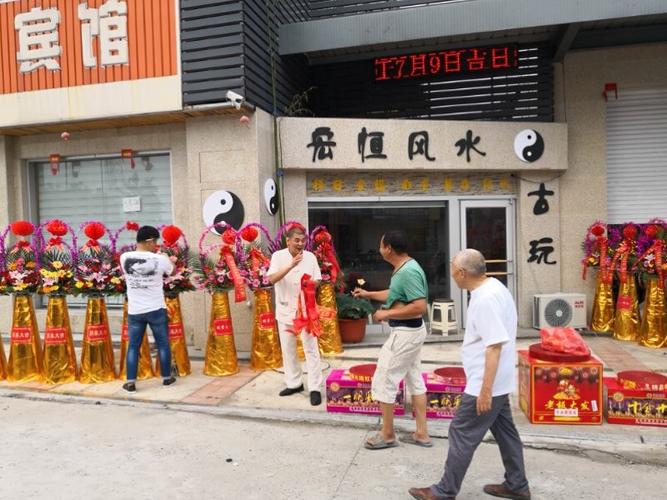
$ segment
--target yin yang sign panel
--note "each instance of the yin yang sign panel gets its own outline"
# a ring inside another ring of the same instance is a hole
[[[266,208],[270,215],[274,215],[278,212],[279,204],[279,199],[277,193],[277,189],[275,181],[272,179],[267,179],[264,185],[263,195]]]
[[[243,203],[237,195],[230,191],[222,190],[213,193],[208,197],[204,203],[203,210],[203,220],[207,227],[218,223],[225,222],[237,230],[242,226],[245,216]],[[211,231],[220,234],[225,231],[221,227],[216,227]]]
[[[522,161],[531,163],[537,161],[542,155],[544,151],[544,141],[540,133],[533,129],[524,129],[517,134],[514,141],[514,151],[517,157]]]

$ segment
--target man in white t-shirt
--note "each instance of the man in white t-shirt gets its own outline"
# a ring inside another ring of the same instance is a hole
[[[454,499],[459,492],[465,475],[476,449],[489,429],[498,444],[505,469],[505,482],[501,484],[489,484],[484,487],[484,492],[493,496],[512,499],[529,500],[531,496],[525,473],[522,442],[513,422],[508,395],[514,391],[516,383],[515,359],[516,355],[515,345],[517,324],[517,312],[512,296],[504,285],[496,279],[487,277],[485,259],[478,250],[466,249],[455,256],[451,263],[451,273],[459,288],[470,291],[471,297],[467,313],[466,328],[461,353],[467,381],[461,403],[449,428],[449,449],[443,476],[438,483],[426,488],[410,488],[409,493],[415,498],[425,500]]]
[[[158,230],[151,226],[142,226],[137,233],[137,250],[123,253],[119,260],[125,277],[128,303],[128,330],[129,342],[126,362],[127,370],[127,380],[123,387],[126,392],[136,393],[136,382],[140,347],[148,324],[149,325],[158,348],[163,385],[167,386],[174,383],[175,379],[171,374],[171,354],[168,336],[168,322],[166,305],[163,289],[163,277],[173,272],[175,257],[170,258],[163,254],[156,253],[158,240],[160,236]]]
[[[305,250],[306,240],[305,228],[299,224],[294,224],[288,228],[286,236],[287,247],[272,254],[268,275],[270,282],[275,285],[276,315],[282,352],[286,387],[278,395],[287,396],[303,391],[302,369],[297,356],[296,344],[296,335],[291,332],[299,304],[301,288],[301,280],[304,275],[309,275],[312,281],[321,281],[321,275],[317,259],[314,254]],[[305,354],[311,405],[316,406],[321,404],[321,390],[323,382],[318,342],[317,338],[303,328],[301,338]]]

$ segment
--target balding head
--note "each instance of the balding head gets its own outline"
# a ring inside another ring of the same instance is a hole
[[[465,249],[456,254],[452,260],[454,265],[462,269],[470,276],[474,278],[483,277],[486,273],[486,265],[484,256],[478,250],[472,249]]]

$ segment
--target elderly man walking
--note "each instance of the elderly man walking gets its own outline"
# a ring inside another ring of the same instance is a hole
[[[474,453],[487,431],[491,431],[499,447],[505,470],[505,481],[501,484],[491,484],[484,486],[484,492],[495,497],[526,500],[531,498],[524,465],[523,446],[512,419],[508,395],[515,390],[515,344],[517,324],[517,312],[512,296],[504,285],[494,278],[487,277],[484,257],[478,250],[466,249],[455,256],[451,263],[452,276],[459,287],[472,292],[468,309],[466,327],[461,353],[467,381],[460,405],[449,429],[449,448],[443,476],[438,483],[426,488],[410,488],[409,493],[416,499],[429,500],[455,499],[460,490],[465,475]]]

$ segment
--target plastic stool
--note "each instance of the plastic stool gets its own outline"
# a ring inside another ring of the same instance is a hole
[[[430,327],[431,335],[434,329],[440,331],[443,336],[449,335],[449,330],[455,330],[458,334],[458,325],[456,317],[455,306],[453,299],[435,299],[431,305],[429,312]]]

